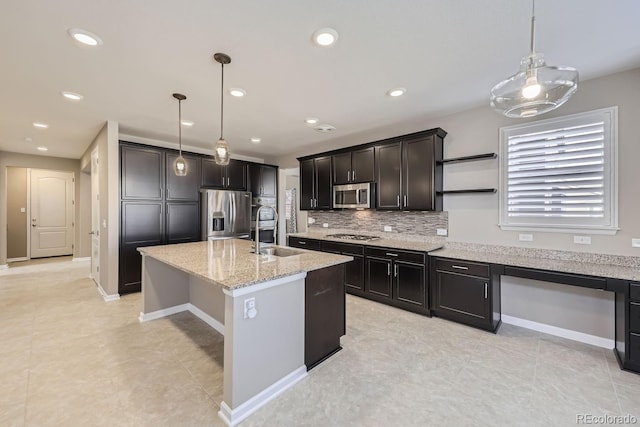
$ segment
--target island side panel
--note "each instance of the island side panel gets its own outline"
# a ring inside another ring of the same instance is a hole
[[[270,386],[295,371],[304,367],[304,298],[305,280],[298,275],[297,279],[265,289],[236,296],[226,295],[224,359],[224,403],[233,410]],[[250,298],[255,298],[257,314],[253,319],[244,319],[244,301]]]
[[[204,280],[195,276],[189,276],[189,282],[190,302],[195,307],[214,319],[216,323],[203,319],[219,332],[224,335],[225,300],[225,296],[220,286]]]
[[[142,288],[143,304],[142,313],[147,314],[162,310],[166,310],[178,306],[189,303],[189,275],[185,272],[181,271],[155,259],[143,254],[142,259]]]

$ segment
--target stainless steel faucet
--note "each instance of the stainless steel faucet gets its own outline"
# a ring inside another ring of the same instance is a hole
[[[265,208],[272,209],[275,217],[274,222],[274,231],[273,229],[274,237],[274,243],[276,242],[277,230],[278,218],[278,214],[275,208],[271,206],[265,205],[261,205],[258,209],[256,213],[256,218],[255,225],[256,223],[255,234],[255,253],[260,255],[260,229],[259,231],[260,214],[261,210]]]

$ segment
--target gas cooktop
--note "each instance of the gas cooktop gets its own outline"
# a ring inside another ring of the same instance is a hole
[[[330,234],[325,236],[328,237],[336,238],[340,239],[351,240],[364,241],[380,239],[380,237],[376,236],[363,235],[346,233],[338,233],[336,234]]]

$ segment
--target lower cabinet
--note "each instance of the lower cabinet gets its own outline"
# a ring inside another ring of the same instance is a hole
[[[341,349],[340,342],[340,337],[344,335],[346,330],[345,319],[345,297],[344,284],[345,268],[344,264],[338,265],[308,272],[305,282],[305,364],[309,370],[333,354]]]
[[[491,331],[495,331],[500,323],[500,282],[501,266],[459,260],[433,257],[431,261],[431,285],[433,309],[432,313],[437,316]]]
[[[324,252],[328,252],[351,256],[353,257],[353,260],[345,264],[345,286],[347,291],[354,294],[362,296],[364,293],[364,245],[342,243],[330,241],[320,241],[320,249]]]

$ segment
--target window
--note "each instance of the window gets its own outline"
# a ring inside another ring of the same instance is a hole
[[[500,139],[500,165],[501,171],[500,190],[500,225],[502,229],[615,234],[617,227],[617,106],[604,109],[520,125],[501,128]]]

